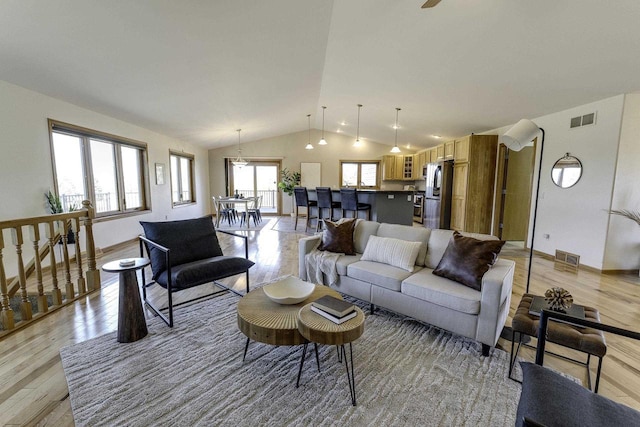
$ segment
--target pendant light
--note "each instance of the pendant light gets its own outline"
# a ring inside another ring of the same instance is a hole
[[[357,128],[357,132],[356,139],[353,145],[355,147],[359,147],[363,145],[359,139],[359,128],[360,114],[360,110],[363,105],[361,104],[357,104],[358,108]]]
[[[309,114],[307,115],[308,119],[308,143],[305,147],[305,149],[309,150],[314,149],[314,148],[310,141],[310,120],[311,114]]]
[[[398,146],[397,143],[398,123],[398,116],[399,112],[401,109],[400,108],[396,108],[396,119],[394,129],[395,127],[395,143],[394,147],[389,151],[392,153],[400,153],[401,151]]]
[[[241,156],[240,139],[240,135],[241,129],[237,129],[238,135],[238,156],[235,160],[231,161],[234,166],[242,167],[248,164],[248,161],[244,160]]]
[[[322,137],[320,141],[317,143],[320,145],[327,145],[327,143],[324,137],[324,126],[325,112],[326,106],[322,106],[323,111],[322,122]]]

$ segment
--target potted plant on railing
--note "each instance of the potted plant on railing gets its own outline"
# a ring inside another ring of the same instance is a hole
[[[60,198],[49,190],[48,192],[44,194],[47,206],[49,213],[53,214],[64,213],[64,211]],[[75,244],[75,238],[72,227],[68,226],[67,243],[70,244]],[[69,204],[69,212],[77,210],[77,206],[74,204]],[[62,240],[60,240],[59,244],[62,244]]]
[[[292,197],[293,197],[294,193],[294,188],[300,184],[301,180],[301,176],[300,172],[294,172],[290,171],[286,168],[283,168],[281,172],[281,180],[278,184],[278,188],[282,189],[285,193]],[[294,213],[294,203],[292,200],[291,214],[293,217]]]

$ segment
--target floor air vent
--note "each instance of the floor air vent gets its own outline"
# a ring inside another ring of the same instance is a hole
[[[579,266],[580,255],[574,254],[559,250],[556,250],[555,254],[554,267],[557,269],[565,271],[569,271],[577,273]]]

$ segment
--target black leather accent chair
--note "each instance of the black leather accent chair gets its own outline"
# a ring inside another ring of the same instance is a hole
[[[316,216],[311,216],[311,207],[317,207],[317,201],[313,201],[309,200],[308,191],[306,187],[294,187],[295,207],[295,221],[294,230],[298,229],[297,228],[298,218],[305,215],[299,215],[299,207],[306,207],[306,216],[305,233],[310,225],[310,220],[314,218],[319,218]]]
[[[367,220],[370,220],[371,206],[370,204],[362,203],[358,202],[357,191],[355,188],[340,188],[341,201],[342,217],[346,217],[345,215],[347,211],[354,211],[354,217],[357,218],[359,211],[367,211]]]
[[[549,369],[543,367],[549,319],[557,319],[577,325],[600,330],[631,339],[640,340],[640,333],[584,319],[579,319],[562,313],[543,310],[540,317],[536,353],[536,364],[520,362],[523,372],[522,389],[516,415],[516,427],[525,426],[640,426],[640,412],[629,407],[592,392],[587,388]]]
[[[318,218],[316,232],[320,229],[325,218],[330,220],[330,221],[334,221],[334,209],[341,209],[341,203],[336,201],[335,203],[332,198],[332,191],[330,187],[316,187],[317,202],[318,210]],[[329,217],[327,218],[323,215],[323,209],[329,209]]]
[[[244,273],[246,277],[246,292],[249,292],[249,269],[255,263],[248,259],[248,248],[247,237],[222,230],[216,231],[210,216],[196,219],[162,222],[140,222],[144,230],[144,236],[139,236],[141,257],[145,248],[151,264],[153,282],[148,285],[156,283],[167,290],[168,307],[160,310],[147,297],[146,287],[143,287],[143,301],[172,328],[174,307],[196,300],[212,296],[221,292],[231,291],[239,295],[242,294],[216,281],[221,279]],[[173,305],[173,293],[211,282],[225,289]],[[217,231],[244,240],[245,257],[225,256],[220,247],[217,236]],[[161,310],[168,310],[168,317],[164,315]]]

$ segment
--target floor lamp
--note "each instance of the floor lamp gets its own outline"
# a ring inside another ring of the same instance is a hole
[[[504,144],[508,149],[515,151],[521,151],[524,147],[533,145],[533,141],[541,132],[540,156],[534,206],[530,251],[529,256],[529,263],[526,286],[526,292],[529,292],[534,250],[534,243],[538,204],[542,164],[542,158],[544,146],[545,131],[533,122],[527,119],[522,119],[500,137],[500,142]],[[513,331],[509,328],[505,328],[501,335],[506,338],[511,338]]]

